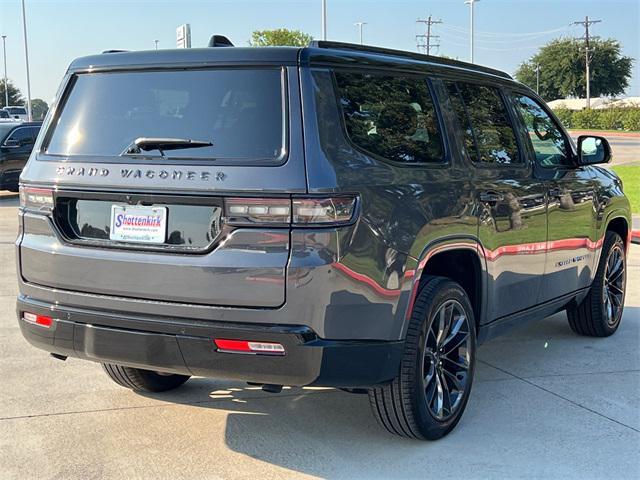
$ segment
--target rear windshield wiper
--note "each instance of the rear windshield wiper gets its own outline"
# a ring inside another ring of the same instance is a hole
[[[192,148],[208,147],[213,145],[211,142],[179,138],[165,138],[143,137],[139,137],[122,152],[122,155],[131,155],[140,154],[144,151],[158,150],[164,157],[164,151],[169,150],[174,150]]]

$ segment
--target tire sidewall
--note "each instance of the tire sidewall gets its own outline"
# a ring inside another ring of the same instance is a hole
[[[445,435],[454,428],[459,421],[465,409],[469,398],[474,377],[476,358],[476,336],[475,321],[472,308],[467,296],[462,288],[452,281],[445,281],[438,289],[424,316],[418,340],[415,375],[413,390],[417,424],[426,428],[425,436],[429,438],[438,438]],[[471,337],[470,362],[468,373],[467,386],[460,405],[455,414],[442,422],[434,417],[430,411],[424,398],[423,383],[421,376],[422,369],[420,363],[423,359],[426,343],[427,332],[435,318],[435,314],[444,303],[450,300],[456,300],[461,304],[467,315]]]

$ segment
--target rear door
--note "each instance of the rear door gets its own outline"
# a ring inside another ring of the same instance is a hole
[[[290,248],[288,207],[292,193],[306,192],[297,73],[296,68],[274,65],[241,68],[235,67],[91,72],[76,72],[71,75],[50,127],[22,177],[23,185],[57,185],[52,223],[47,226],[34,216],[24,215],[24,233],[20,249],[22,274],[26,282],[74,291],[197,304],[251,307],[278,307],[285,302],[285,277]],[[176,148],[169,146],[136,148],[136,139],[198,140],[198,148]],[[227,206],[234,204],[234,219]]]
[[[449,82],[447,86],[451,102],[461,128],[459,130],[466,155],[473,168],[473,189],[479,205],[479,220],[478,237],[484,249],[488,274],[488,288],[487,317],[490,321],[530,307],[536,303],[541,286],[545,262],[545,246],[547,231],[545,185],[533,177],[532,167],[522,149],[512,122],[511,115],[501,91],[497,87],[461,82]]]
[[[545,278],[540,297],[541,302],[547,301],[559,296],[590,286],[595,260],[594,250],[597,244],[594,201],[594,179],[589,167],[580,167],[573,164],[571,142],[541,102],[525,94],[526,93],[511,93],[514,105],[525,126],[529,144],[527,149],[533,161],[535,176],[546,185],[548,197],[548,250],[546,259]]]

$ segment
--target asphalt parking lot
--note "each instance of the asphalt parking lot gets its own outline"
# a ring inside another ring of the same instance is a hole
[[[631,246],[625,314],[618,334],[606,339],[579,338],[570,331],[564,314],[558,314],[481,346],[479,368],[469,406],[458,428],[442,441],[426,443],[396,438],[379,429],[370,413],[367,397],[329,389],[286,389],[277,396],[240,383],[193,378],[179,391],[163,395],[137,395],[112,383],[97,364],[71,359],[63,363],[28,345],[19,332],[14,313],[16,289],[14,255],[17,197],[0,195],[0,478],[119,478],[276,478],[305,476],[343,478],[543,478],[640,478],[640,246]]]

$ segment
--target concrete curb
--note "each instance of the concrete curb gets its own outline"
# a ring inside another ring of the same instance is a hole
[[[579,130],[568,130],[568,132],[571,136],[588,135],[600,136],[609,137],[619,137],[640,138],[640,132],[611,131],[601,131]]]

